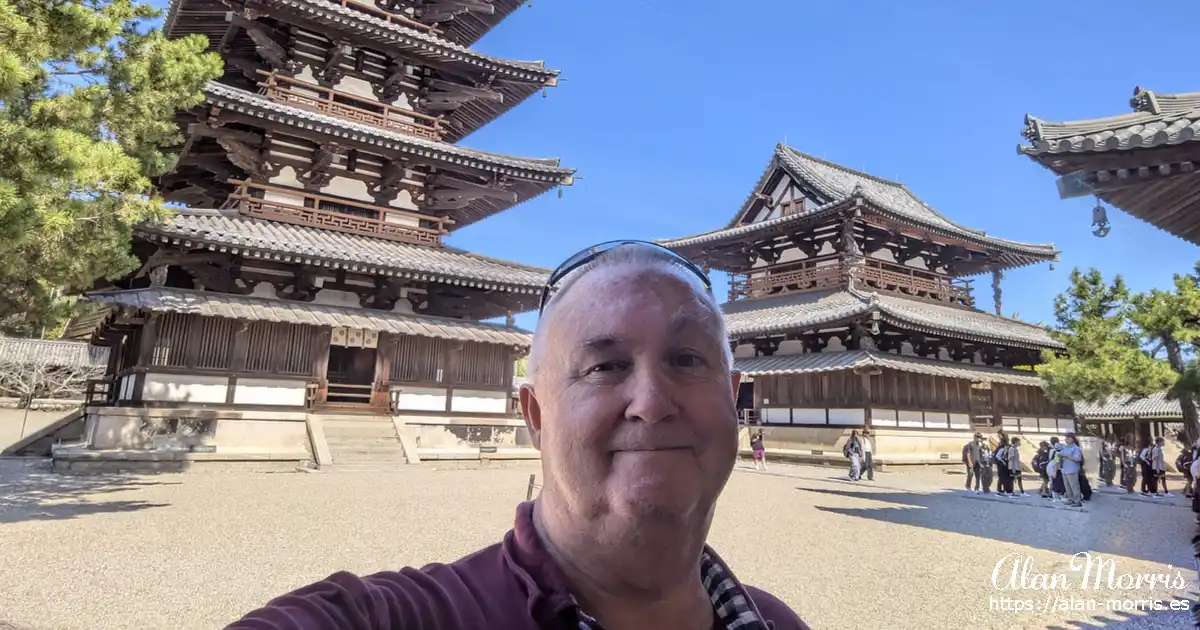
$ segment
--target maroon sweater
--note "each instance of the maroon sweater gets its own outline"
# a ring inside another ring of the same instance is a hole
[[[569,592],[564,575],[552,560],[534,529],[532,502],[519,505],[514,528],[507,533],[503,541],[450,564],[432,564],[418,570],[413,568],[378,573],[363,578],[341,571],[326,579],[276,599],[229,626],[227,630],[465,630],[577,630],[577,606]],[[781,601],[759,589],[744,587],[763,618],[775,630],[808,630],[807,626]]]

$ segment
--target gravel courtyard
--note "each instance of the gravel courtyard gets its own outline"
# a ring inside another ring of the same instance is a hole
[[[344,568],[359,573],[453,559],[501,539],[536,466],[480,470],[455,470],[424,466],[393,473],[222,473],[64,477],[18,460],[0,460],[0,630],[217,629],[274,596]],[[1172,504],[1102,493],[1082,512],[1047,507],[1041,499],[1004,500],[967,496],[956,490],[963,477],[934,473],[879,474],[874,485],[834,480],[840,470],[774,466],[771,473],[735,472],[722,500],[710,540],[744,580],[772,591],[793,606],[815,628],[1190,628],[1190,612],[1107,612],[1106,599],[1180,599],[1195,590],[1196,578],[1189,543],[1194,528],[1191,513],[1177,497]],[[992,585],[993,567],[1005,555],[1032,556],[1034,572],[1068,573],[1071,554],[1088,550],[1114,559],[1118,573],[1181,573],[1188,586],[1181,591],[1138,589],[999,591]],[[1024,613],[994,609],[1000,596],[1012,599],[1096,601],[1102,609]]]

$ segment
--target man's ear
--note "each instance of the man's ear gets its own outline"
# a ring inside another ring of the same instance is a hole
[[[541,415],[540,408],[533,386],[529,384],[524,384],[520,386],[519,397],[522,414],[527,428],[529,432],[531,441],[534,448],[540,450]]]

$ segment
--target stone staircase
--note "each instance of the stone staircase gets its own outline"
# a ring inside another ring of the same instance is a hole
[[[321,422],[329,449],[332,465],[323,469],[337,471],[391,471],[403,469],[407,463],[405,448],[390,417],[385,415],[338,413],[334,414],[321,414]]]

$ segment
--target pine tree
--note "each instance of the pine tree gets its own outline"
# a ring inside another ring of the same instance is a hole
[[[1046,362],[1037,368],[1049,396],[1059,402],[1081,401],[1097,402],[1114,395],[1141,397],[1165,390],[1180,402],[1189,441],[1200,437],[1195,397],[1200,390],[1200,379],[1195,362],[1196,343],[1200,336],[1200,269],[1198,265],[1196,273],[1175,275],[1172,291],[1156,290],[1133,295],[1119,275],[1108,284],[1097,270],[1071,272],[1069,289],[1055,299],[1055,308],[1058,330],[1055,334],[1067,347],[1065,357],[1046,352]]]
[[[167,211],[152,189],[150,178],[172,169],[173,158],[161,150],[182,140],[174,119],[175,111],[202,103],[204,84],[222,73],[220,56],[206,52],[207,38],[196,35],[168,41],[159,29],[146,27],[159,13],[148,5],[122,0],[0,0],[0,331],[20,334],[58,325],[71,309],[70,295],[87,289],[99,278],[115,278],[131,270],[136,262],[130,251],[132,224],[163,217]]]

